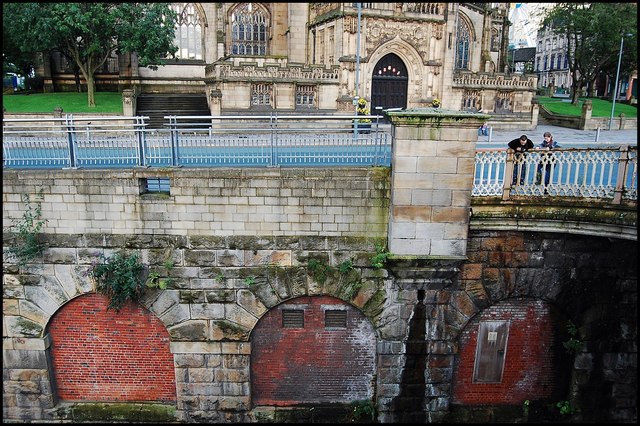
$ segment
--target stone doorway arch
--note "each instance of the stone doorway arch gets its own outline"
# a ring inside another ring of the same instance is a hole
[[[407,67],[401,58],[397,55],[393,53],[389,53],[380,59],[376,64],[372,73],[371,108],[372,113],[377,113],[380,106],[383,110],[391,108],[407,108],[408,76]]]

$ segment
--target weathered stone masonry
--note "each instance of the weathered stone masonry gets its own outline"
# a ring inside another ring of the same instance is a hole
[[[359,311],[371,325],[358,343],[375,342],[375,371],[348,379],[357,381],[357,391],[343,396],[344,404],[364,396],[375,401],[380,422],[489,419],[473,409],[511,404],[508,420],[520,419],[523,399],[570,399],[582,406],[584,419],[598,418],[626,422],[637,418],[636,394],[637,242],[551,233],[473,231],[469,226],[470,187],[477,122],[440,123],[437,127],[410,115],[397,126],[393,170],[382,168],[318,169],[179,169],[3,171],[3,221],[22,216],[21,195],[43,192],[42,212],[47,221],[42,238],[49,247],[40,260],[21,268],[6,253],[12,237],[5,231],[3,250],[3,418],[11,421],[82,420],[81,402],[58,400],[52,357],[54,342],[48,327],[70,301],[93,296],[94,286],[83,274],[98,251],[108,255],[119,249],[137,251],[150,269],[174,278],[169,289],[148,291],[141,305],[167,329],[175,373],[175,401],[131,410],[125,419],[192,422],[287,421],[295,406],[255,405],[251,378],[262,373],[253,366],[269,360],[264,353],[259,361],[251,347],[272,312],[299,307],[320,295],[325,308]],[[469,382],[478,323],[490,319],[512,321],[503,383],[478,385]],[[587,348],[572,360],[541,356],[562,348],[564,321],[570,319],[580,326]],[[170,196],[141,194],[142,179],[157,177],[170,178]],[[377,244],[390,244],[399,255],[380,270],[371,265]],[[309,267],[311,259],[333,267],[325,276]],[[288,357],[287,346],[264,345],[279,350],[273,357]],[[344,356],[349,345],[335,345],[335,357]],[[311,354],[325,349],[306,339]],[[340,273],[338,266],[351,261],[354,268]],[[262,385],[262,402],[274,396]],[[175,266],[167,271],[162,264],[171,259]],[[312,358],[308,360],[317,369],[323,363]],[[290,367],[303,366],[292,356]],[[536,380],[537,372],[545,372],[543,381]]]

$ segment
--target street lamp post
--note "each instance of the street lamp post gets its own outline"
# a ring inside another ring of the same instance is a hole
[[[621,38],[620,50],[619,55],[616,74],[615,85],[613,91],[613,97],[611,113],[609,123],[608,130],[611,132],[614,115],[615,106],[616,100],[618,93],[618,83],[622,54],[624,35]]]

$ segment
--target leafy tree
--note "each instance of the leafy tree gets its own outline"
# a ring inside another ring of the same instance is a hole
[[[89,108],[95,106],[95,87],[94,74],[113,53],[136,53],[139,65],[155,69],[163,62],[162,58],[175,53],[177,49],[173,44],[175,33],[176,14],[170,8],[168,3],[42,3],[4,3],[3,8],[3,35],[9,35],[11,42],[23,53],[58,50],[74,62],[87,83],[88,101]]]
[[[36,52],[23,52],[14,40],[10,31],[10,25],[8,22],[7,15],[3,14],[3,73],[11,72],[27,76],[31,75],[36,61]]]
[[[569,67],[572,77],[572,103],[576,104],[582,89],[595,81],[598,75],[602,72],[615,77],[621,37],[627,34],[632,34],[625,38],[624,50],[623,54],[624,62],[621,66],[621,73],[629,72],[637,67],[637,3],[559,3],[554,7],[549,9],[541,25],[553,28],[556,33],[566,35],[569,45],[567,52],[567,56]]]

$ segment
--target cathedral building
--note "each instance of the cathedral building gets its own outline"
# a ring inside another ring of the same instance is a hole
[[[510,74],[508,66],[509,3],[175,3],[171,5],[178,14],[175,42],[179,48],[176,54],[156,70],[138,66],[135,55],[122,55],[113,58],[96,77],[98,90],[118,90],[131,97],[132,113],[141,114],[145,98],[155,98],[161,105],[163,97],[200,97],[211,115],[283,113],[330,114],[355,113],[358,99],[365,98],[373,115],[389,108],[418,108],[438,105],[447,110],[478,111],[491,114],[493,127],[510,128],[533,128],[537,123],[537,105],[532,105],[537,83],[535,74]],[[74,77],[69,63],[60,55],[52,54],[44,64],[45,89],[60,91],[74,87]]]

